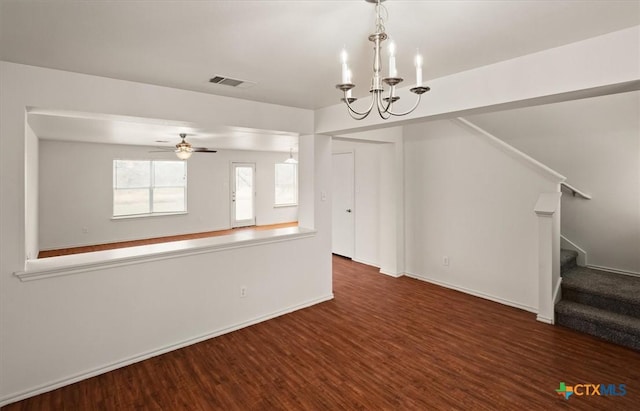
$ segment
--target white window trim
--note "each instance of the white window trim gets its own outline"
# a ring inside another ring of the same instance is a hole
[[[110,220],[124,220],[140,218],[148,218],[169,216],[182,215],[186,215],[188,214],[187,210],[182,212],[162,212],[154,213],[138,214],[124,215],[112,216]]]

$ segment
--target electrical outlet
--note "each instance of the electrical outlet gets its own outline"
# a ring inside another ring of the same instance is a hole
[[[245,298],[247,295],[247,287],[245,286],[241,286],[240,289],[240,296],[241,298]]]
[[[87,234],[89,231],[88,227],[83,227],[82,229],[82,233]]]
[[[445,266],[449,266],[450,260],[449,262],[449,258],[448,256],[444,256],[443,259],[443,265]]]

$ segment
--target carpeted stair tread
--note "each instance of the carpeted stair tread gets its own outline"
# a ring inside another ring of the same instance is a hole
[[[561,249],[560,258],[561,273],[564,273],[573,268],[577,266],[577,260],[578,252],[573,250]]]
[[[577,258],[578,254],[578,252],[573,250],[561,249],[560,260],[561,264],[563,264],[569,262],[572,258]]]
[[[556,323],[583,332],[605,339],[611,342],[626,346],[640,351],[640,319],[633,317],[615,313],[575,302],[562,300],[555,305],[556,317]]]
[[[562,280],[562,289],[566,289],[605,297],[623,302],[640,306],[640,278],[636,277],[612,273],[581,267],[576,267],[565,273]]]
[[[640,339],[640,319],[616,313],[590,306],[569,301],[560,301],[556,306],[556,312],[559,314],[567,314],[590,320],[595,322],[599,322],[624,331],[636,333]]]

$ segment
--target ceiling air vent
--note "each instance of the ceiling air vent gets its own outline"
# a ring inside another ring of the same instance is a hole
[[[244,88],[250,87],[256,84],[256,83],[248,81],[242,80],[221,76],[215,76],[208,81],[211,83],[229,86],[233,87]]]

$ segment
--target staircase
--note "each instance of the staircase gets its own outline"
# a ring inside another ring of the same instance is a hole
[[[562,300],[555,305],[556,323],[576,330],[602,338],[608,341],[640,351],[640,278],[601,271],[577,266],[576,261],[577,253],[569,250],[561,250]]]

